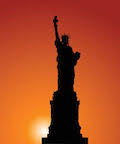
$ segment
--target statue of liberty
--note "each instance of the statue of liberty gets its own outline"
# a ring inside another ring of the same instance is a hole
[[[77,97],[76,93],[73,88],[75,74],[74,71],[74,66],[76,65],[77,61],[80,57],[80,53],[78,52],[74,53],[69,45],[69,37],[66,35],[62,35],[61,39],[60,39],[57,28],[57,24],[58,20],[56,15],[53,20],[55,31],[56,38],[55,43],[55,47],[56,45],[58,55],[57,58],[58,66],[57,64],[58,72],[58,90],[53,93],[53,98],[50,102],[51,108],[51,122],[49,128],[49,132],[47,136],[47,138],[43,138],[42,140],[42,144],[88,144],[88,138],[83,138],[81,132],[81,127],[79,124],[78,118],[79,118],[78,114],[79,102],[77,99]]]
[[[80,53],[78,52],[74,53],[72,50],[72,49],[69,45],[69,37],[66,35],[62,35],[61,40],[60,39],[58,32],[57,26],[57,22],[58,22],[57,16],[55,16],[53,20],[55,31],[56,40],[55,41],[55,45],[57,49],[58,56],[57,57],[58,67],[57,65],[58,71],[58,91],[69,91],[73,90],[74,78],[75,77],[74,70],[74,66],[76,65],[77,61],[80,57]]]

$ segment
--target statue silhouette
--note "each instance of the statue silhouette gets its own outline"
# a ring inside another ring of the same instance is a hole
[[[80,57],[80,53],[79,52],[73,53],[72,49],[69,45],[69,37],[66,35],[62,35],[62,41],[60,40],[57,28],[57,26],[58,20],[56,15],[53,21],[55,30],[55,32],[56,38],[55,43],[57,50],[58,55],[57,60],[58,64],[57,69],[58,67],[58,90],[65,91],[69,91],[73,90],[74,78],[75,77],[74,70],[74,66],[76,65],[77,61]]]
[[[58,89],[53,95],[53,100],[50,101],[51,107],[51,123],[49,127],[49,133],[47,137],[48,138],[42,138],[42,144],[88,144],[88,140],[87,138],[83,138],[81,133],[80,132],[81,128],[78,121],[78,112],[79,102],[77,99],[76,93],[74,92],[73,87],[75,74],[74,73],[74,66],[76,65],[77,61],[80,57],[80,53],[78,52],[74,53],[69,45],[69,37],[66,35],[62,35],[62,40],[60,40],[57,28],[57,24],[58,20],[56,15],[53,20],[55,31],[56,40],[55,41],[55,47],[56,45],[58,55],[57,58],[58,66],[57,64],[58,72]]]

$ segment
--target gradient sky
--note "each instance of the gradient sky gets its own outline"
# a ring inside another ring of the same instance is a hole
[[[79,109],[79,121],[82,128],[83,136],[88,136],[89,140],[89,144],[111,144],[120,143],[120,111],[119,113],[120,105],[120,36],[120,4],[119,0],[110,1],[106,0],[84,0],[63,0],[59,1],[51,0],[1,0],[0,3],[0,77],[0,144],[39,144],[39,142],[31,138],[29,133],[31,125],[38,119],[42,119],[46,121],[50,118],[50,106],[49,102],[52,98],[53,92],[57,90],[57,67],[56,59],[57,53],[54,44],[55,37],[54,34],[54,29],[52,21],[53,17],[57,14],[59,21],[59,29],[60,35],[67,33],[70,37],[70,44],[74,52],[78,51],[81,52],[81,57],[75,69],[76,74],[75,77],[75,83],[74,88],[77,93],[78,98],[81,102]]]

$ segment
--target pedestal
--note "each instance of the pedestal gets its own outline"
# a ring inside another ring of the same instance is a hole
[[[49,127],[49,133],[47,137],[42,139],[42,144],[88,144],[88,138],[83,138],[81,133],[80,132],[81,128],[78,121],[78,117],[79,101],[77,101],[76,93],[72,91],[66,92],[68,91],[61,92],[63,91],[58,91],[53,94],[53,99],[54,100],[50,101],[51,107],[51,123]]]
[[[88,144],[88,138],[84,138],[77,140],[76,139],[72,140],[71,141],[71,137],[69,140],[64,140],[64,141],[56,139],[58,140],[55,140],[46,138],[42,138],[42,144]]]

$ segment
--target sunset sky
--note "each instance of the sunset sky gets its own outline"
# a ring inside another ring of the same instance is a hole
[[[79,121],[82,128],[82,135],[89,138],[89,144],[116,144],[120,143],[120,62],[120,4],[119,0],[110,1],[106,0],[63,0],[59,1],[53,0],[1,0],[0,3],[0,144],[40,144],[41,133],[38,130],[43,127],[48,127],[50,120],[50,106],[49,102],[52,98],[53,92],[57,90],[57,64],[56,60],[57,54],[54,44],[55,37],[52,19],[57,15],[59,20],[59,31],[60,35],[67,34],[70,36],[70,45],[73,49],[74,52],[78,51],[81,53],[81,57],[75,68],[76,75],[75,76],[75,83],[74,88],[80,101],[79,114]]]

